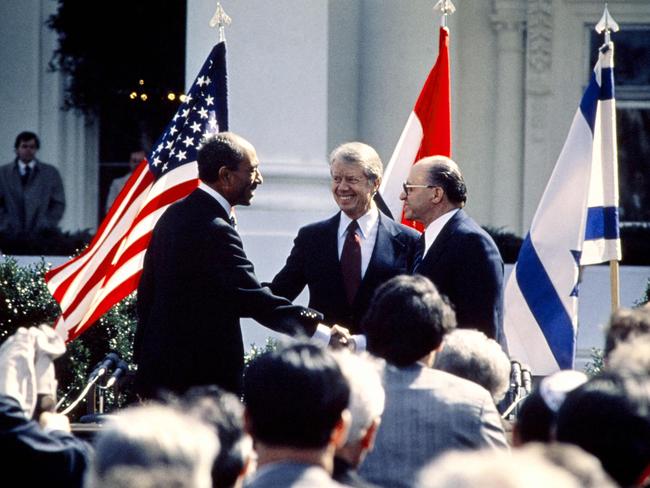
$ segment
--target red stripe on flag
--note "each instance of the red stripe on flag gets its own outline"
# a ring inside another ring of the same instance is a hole
[[[140,270],[126,280],[117,287],[101,301],[99,305],[93,313],[88,319],[83,321],[78,324],[78,329],[69,331],[71,332],[67,339],[67,342],[72,341],[93,325],[98,319],[114,305],[136,290],[142,271]]]

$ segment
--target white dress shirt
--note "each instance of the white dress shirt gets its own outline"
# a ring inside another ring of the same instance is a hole
[[[444,214],[439,217],[430,224],[425,230],[425,245],[424,256],[427,253],[432,244],[433,244],[443,228],[454,215],[461,209],[456,208]]]

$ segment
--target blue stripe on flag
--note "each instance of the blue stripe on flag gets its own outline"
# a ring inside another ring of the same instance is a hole
[[[564,307],[562,302],[532,244],[529,233],[522,245],[516,266],[516,277],[520,290],[539,326],[560,368],[565,369],[573,367],[573,361],[575,342],[575,336],[571,318]]]
[[[610,100],[614,98],[614,89],[613,68],[603,68],[601,71],[601,79],[600,100]]]
[[[590,207],[588,208],[585,232],[585,240],[610,239],[619,239],[618,212],[618,207]]]
[[[582,98],[580,105],[580,110],[589,126],[593,137],[597,106],[600,89],[594,73],[592,73],[589,84]]]

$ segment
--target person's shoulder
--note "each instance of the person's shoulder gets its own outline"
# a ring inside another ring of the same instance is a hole
[[[58,175],[59,171],[58,168],[54,165],[37,159],[37,163],[41,168],[44,172],[48,172],[57,173]]]
[[[408,239],[417,241],[421,234],[416,230],[410,227],[395,221],[384,215],[380,213],[380,218],[383,225],[392,232],[393,235],[398,235]]]
[[[327,230],[332,228],[332,226],[338,226],[339,218],[339,212],[333,216],[326,219],[310,223],[300,228],[297,235],[306,236],[310,236],[321,233]]]
[[[483,387],[471,381],[441,370],[430,368],[428,371],[431,381],[436,383],[438,393],[455,401],[481,405],[487,402],[492,402],[489,392]]]

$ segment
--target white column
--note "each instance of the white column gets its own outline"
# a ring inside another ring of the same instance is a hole
[[[524,56],[523,33],[525,22],[525,4],[518,0],[494,0],[494,14],[490,17],[497,36],[496,81],[495,91],[496,95],[494,157],[492,187],[492,222],[498,226],[502,226],[519,233],[522,226],[522,194],[521,190],[523,159],[524,109]]]

